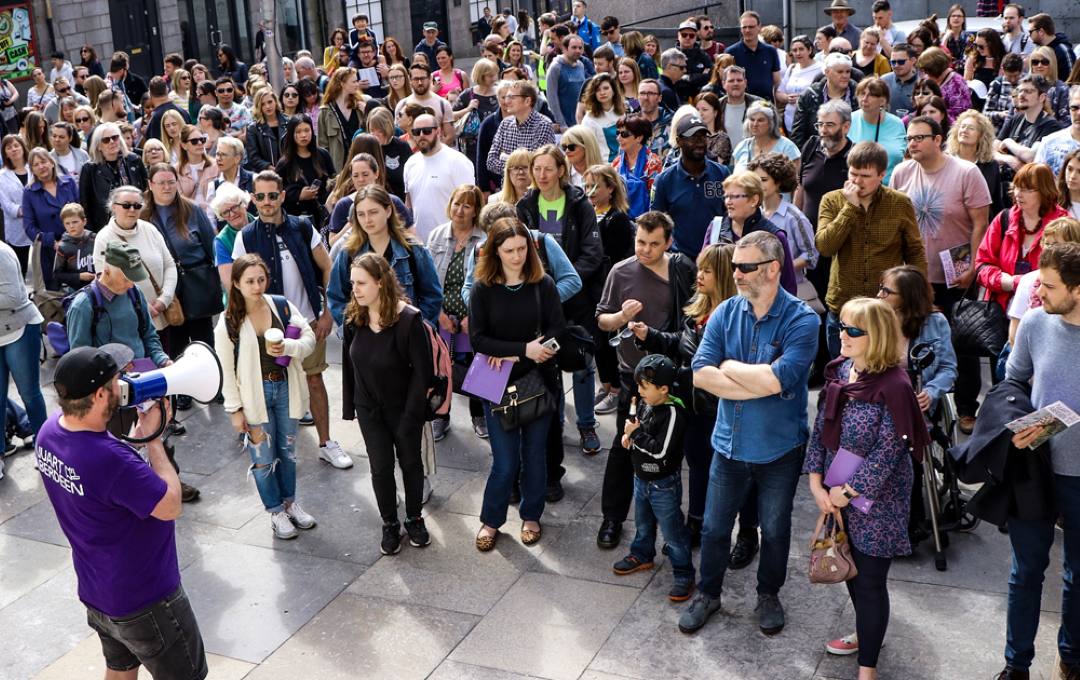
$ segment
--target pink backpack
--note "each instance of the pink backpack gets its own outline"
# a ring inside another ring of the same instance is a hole
[[[428,345],[431,349],[433,370],[428,380],[426,420],[430,421],[439,416],[444,416],[449,413],[452,390],[452,358],[449,349],[437,330],[421,316],[421,320],[427,333]],[[403,357],[408,357],[408,340],[407,333],[398,333],[397,338],[399,349]],[[414,307],[409,307],[419,315],[419,310]]]

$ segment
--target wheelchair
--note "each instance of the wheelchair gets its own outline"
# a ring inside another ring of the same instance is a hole
[[[949,532],[970,532],[976,529],[981,521],[967,512],[966,506],[975,492],[961,486],[947,450],[958,444],[958,416],[953,395],[947,392],[939,401],[938,407],[930,419],[929,428],[931,443],[926,447],[922,467],[921,494],[913,494],[913,501],[923,500],[930,527],[914,527],[913,547],[921,540],[920,530],[934,539],[935,566],[938,571],[947,571],[947,559],[944,551],[949,546]],[[922,374],[936,359],[932,348],[928,343],[920,343],[912,348],[909,354],[909,365],[916,394],[922,391]]]

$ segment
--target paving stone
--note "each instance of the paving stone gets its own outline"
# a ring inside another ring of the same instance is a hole
[[[657,572],[670,568],[665,557],[660,551],[663,543],[661,539],[657,541],[657,553],[653,568],[627,575],[616,575],[612,569],[613,564],[628,554],[629,541],[625,541],[617,548],[610,550],[600,549],[596,543],[597,524],[593,518],[578,518],[562,531],[552,544],[538,557],[531,571],[558,574],[574,578],[637,588],[645,588]]]
[[[1007,597],[996,593],[921,584],[889,582],[891,612],[885,647],[881,651],[878,666],[882,677],[902,677],[906,680],[943,680],[992,677],[1004,667],[1005,628]],[[1031,678],[1051,678],[1056,650],[1057,614],[1043,612],[1036,644],[1036,657]],[[845,680],[856,680],[858,673],[857,656],[841,657],[824,654],[817,671],[827,677]],[[822,647],[831,639],[848,634],[855,629],[854,613],[848,601],[839,625],[830,635],[818,636]]]
[[[3,632],[3,652],[0,656],[0,678],[7,680],[24,680],[32,677],[87,637],[93,631],[87,626],[85,607],[76,599],[58,596],[38,588],[0,610],[0,628]]]
[[[0,564],[3,564],[3,578],[0,578],[0,610],[56,575],[71,564],[70,550],[44,542],[26,539],[0,533]]]
[[[480,527],[477,519],[469,516],[439,512],[427,517],[426,524],[432,539],[431,546],[421,549],[405,545],[400,554],[380,559],[349,587],[346,592],[357,595],[382,597],[392,600],[479,615],[485,614],[536,560],[536,556],[546,550],[556,538],[554,529],[546,529],[539,545],[529,547],[522,545],[516,531],[500,535],[496,548],[489,553],[481,553],[475,547],[475,537]]]
[[[688,604],[672,602],[666,597],[674,579],[668,570],[660,571],[635,603],[589,665],[589,669],[623,676],[646,678],[718,678],[748,680],[776,680],[782,668],[785,680],[812,679],[822,653],[821,630],[830,630],[838,620],[847,598],[843,586],[811,586],[801,569],[789,568],[789,577],[779,596],[785,608],[787,626],[778,636],[768,637],[760,632],[754,608],[756,604],[756,574],[750,569],[730,573],[725,580],[722,609],[712,616],[706,626],[693,635],[685,635],[677,629],[678,619]]]
[[[186,427],[188,434],[170,437],[169,442],[174,446],[176,453],[176,460],[182,471],[203,475],[212,475],[228,463],[246,455],[239,445],[229,414],[215,404],[211,406],[196,404],[191,410],[178,412],[177,417]]]
[[[535,676],[529,676],[502,670],[467,664],[445,661],[429,676],[429,680],[540,680]]]
[[[190,520],[183,516],[175,522],[175,532],[179,569],[183,569],[201,557],[216,545],[233,537],[236,532],[231,530]]]
[[[106,668],[98,636],[91,633],[89,637],[34,677],[33,680],[100,680]],[[209,677],[215,680],[242,680],[254,668],[252,664],[208,653],[207,658]],[[151,680],[151,676],[144,667],[139,667],[138,680]]]
[[[349,563],[225,542],[216,546],[182,572],[184,585],[199,621],[207,651],[252,663],[261,662],[343,590],[360,572],[362,568]]]
[[[586,670],[578,680],[636,680],[625,676],[618,676],[602,672],[591,670]]]
[[[553,574],[528,573],[522,577],[452,653],[449,660],[560,680],[574,680],[578,678],[614,629],[621,626],[620,620],[631,606],[639,593],[638,589],[573,579]]]
[[[356,596],[346,593],[339,596],[249,675],[247,680],[291,680],[302,677],[324,680],[406,680],[427,678],[475,624],[477,617],[459,613]]]
[[[33,466],[33,453],[29,451],[22,451],[4,459],[4,476],[0,483],[0,525],[47,498],[40,474]]]
[[[59,524],[51,503],[47,497],[0,526],[0,533],[17,536],[48,543],[66,548],[71,547]]]

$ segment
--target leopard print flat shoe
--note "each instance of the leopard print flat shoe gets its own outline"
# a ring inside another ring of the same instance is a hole
[[[475,543],[478,550],[482,552],[487,552],[492,550],[496,545],[498,533],[497,531],[496,534],[492,536],[485,536],[478,534]]]
[[[533,531],[526,529],[522,524],[521,535],[521,540],[524,545],[529,546],[536,544],[541,540],[542,534],[542,530],[533,532]]]

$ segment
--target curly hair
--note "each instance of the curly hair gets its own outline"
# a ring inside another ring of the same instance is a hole
[[[758,155],[748,163],[747,169],[752,172],[760,169],[770,176],[777,186],[777,191],[781,193],[791,193],[798,187],[798,179],[795,164],[784,154],[774,151]]]
[[[954,156],[958,155],[960,147],[959,136],[959,130],[964,121],[971,120],[978,127],[980,135],[976,152],[976,162],[983,163],[991,161],[994,157],[993,142],[996,137],[996,133],[992,122],[982,113],[974,109],[970,109],[961,113],[956,119],[948,133],[946,144],[946,153]]]

